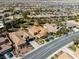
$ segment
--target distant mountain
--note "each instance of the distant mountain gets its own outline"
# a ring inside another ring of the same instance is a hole
[[[64,5],[64,3],[66,4],[70,4],[74,3],[72,4],[76,3],[79,4],[79,0],[0,0],[0,5],[3,4],[9,5],[10,4],[15,4],[22,3],[24,5],[32,5],[30,6],[35,5],[44,6],[42,5],[46,6],[49,6],[61,4],[63,3]]]
[[[0,2],[17,2],[15,1],[20,2],[55,2],[53,1],[60,2],[79,2],[79,0],[0,0]]]

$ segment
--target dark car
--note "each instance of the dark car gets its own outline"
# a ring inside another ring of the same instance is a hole
[[[0,59],[6,59],[6,57],[4,55],[0,54]]]
[[[7,56],[10,58],[14,57],[12,56],[14,55],[10,52],[6,54],[8,55]]]

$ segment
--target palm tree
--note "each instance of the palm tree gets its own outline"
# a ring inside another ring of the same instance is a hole
[[[6,25],[5,18],[3,18],[3,20],[4,30],[7,31],[8,29]]]
[[[78,45],[79,43],[79,36],[75,36],[77,37],[73,38],[75,46],[76,45]]]
[[[23,11],[22,14],[22,15],[24,19],[28,19],[29,17],[27,15],[31,14],[27,11]]]

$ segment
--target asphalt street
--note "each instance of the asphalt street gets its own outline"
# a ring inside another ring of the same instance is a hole
[[[23,57],[22,59],[45,59],[52,54],[67,44],[73,41],[73,37],[72,39],[73,35],[75,37],[77,35],[79,35],[79,32],[75,32],[68,35],[69,36],[64,36],[58,39],[47,44],[43,46],[29,54]]]

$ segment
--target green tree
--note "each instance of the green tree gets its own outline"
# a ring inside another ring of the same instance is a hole
[[[6,25],[6,22],[4,17],[3,20],[4,30],[6,30],[7,32],[8,29]]]
[[[26,16],[30,13],[26,11],[24,11],[23,10],[22,15],[24,19],[28,19],[30,17]]]

